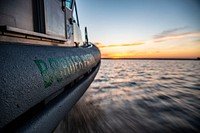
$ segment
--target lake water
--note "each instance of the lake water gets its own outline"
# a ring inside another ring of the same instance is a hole
[[[135,132],[139,133],[146,132],[200,132],[200,61],[184,60],[102,60],[101,67],[99,72],[91,86],[71,111],[68,116],[61,125],[64,128],[69,132],[76,133],[76,132],[85,133],[91,132],[120,133],[130,133]]]

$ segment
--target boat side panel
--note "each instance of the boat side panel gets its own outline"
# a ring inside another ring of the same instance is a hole
[[[7,25],[18,28],[26,30],[33,31],[33,19],[32,0],[1,0],[0,3],[0,25]]]

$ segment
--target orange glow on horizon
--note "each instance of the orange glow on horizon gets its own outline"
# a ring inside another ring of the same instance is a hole
[[[181,34],[175,35],[161,36],[151,40],[142,41],[129,44],[123,44],[107,45],[103,45],[99,43],[96,43],[96,46],[100,49],[102,56],[102,58],[114,58],[112,59],[119,58],[195,58],[200,57],[200,33],[191,33],[187,34]]]
[[[102,54],[101,58],[195,58],[200,57],[200,48],[195,50],[190,51],[186,50],[185,51],[181,50],[165,51],[147,52],[143,51],[130,53],[129,52],[125,53],[127,52],[120,53],[120,51],[116,52],[118,51],[108,53],[104,53],[104,51],[105,50],[101,49],[100,50]]]

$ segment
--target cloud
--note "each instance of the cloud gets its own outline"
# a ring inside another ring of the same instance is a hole
[[[158,38],[158,36],[152,40],[154,43],[158,43],[170,41],[176,39],[182,39],[190,37],[200,37],[200,32],[189,32],[187,33],[183,33],[171,34],[160,36]]]
[[[198,40],[195,40],[195,42],[199,42],[200,44],[200,39],[196,39]]]
[[[155,39],[164,37],[165,36],[176,34],[178,34],[176,33],[184,30],[188,28],[188,26],[183,26],[185,27],[180,27],[172,29],[166,30],[156,35],[154,35],[154,37]]]
[[[180,28],[182,27],[174,29],[173,29],[165,31],[164,31],[158,35],[155,35],[153,39],[147,40],[145,40],[141,42],[130,43],[124,44],[118,44],[104,45],[100,43],[95,43],[97,47],[101,49],[108,48],[124,47],[139,46],[137,45],[147,44],[151,44],[149,43],[153,44],[162,43],[173,41],[177,39],[183,39],[188,38],[195,37],[197,38],[196,42],[199,42],[200,38],[200,32],[195,32],[179,33],[174,33],[176,32],[186,28],[187,27],[184,27]]]
[[[198,32],[194,32],[192,33],[188,33],[174,34],[168,35],[160,37],[161,39],[164,38],[179,38],[192,37],[200,36],[200,33]]]
[[[121,47],[125,47],[130,46],[128,47],[133,46],[135,46],[144,44],[144,42],[134,42],[136,43],[132,43],[128,44],[130,43],[126,44],[115,44],[107,45],[103,45],[100,43],[95,43],[97,47],[102,48],[108,48]]]

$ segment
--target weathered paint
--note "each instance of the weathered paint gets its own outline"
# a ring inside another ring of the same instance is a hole
[[[45,88],[51,85],[53,80],[53,78],[50,74],[49,76],[49,68],[46,63],[42,60],[37,60],[33,61],[35,62],[38,68],[39,69],[43,79]]]
[[[1,65],[0,74],[1,72],[0,81],[0,106],[4,109],[0,111],[0,128],[1,128],[46,98],[59,90],[86,73],[91,69],[96,66],[100,59],[100,52],[97,47],[94,46],[89,48],[79,47],[65,47],[47,46],[25,45],[21,44],[5,43],[1,42],[0,49],[0,59]]]
[[[48,60],[46,63],[45,61],[40,59],[38,60],[34,60],[34,61],[38,68],[40,72],[43,79],[44,85],[45,89],[46,88],[50,86],[51,86],[54,81],[61,82],[63,79],[64,78],[72,74],[85,68],[87,68],[87,66],[91,66],[90,65],[95,63],[95,59],[92,54],[85,54],[87,55],[75,56],[68,57],[54,58],[48,58]],[[51,70],[53,73],[53,75],[51,75]]]

